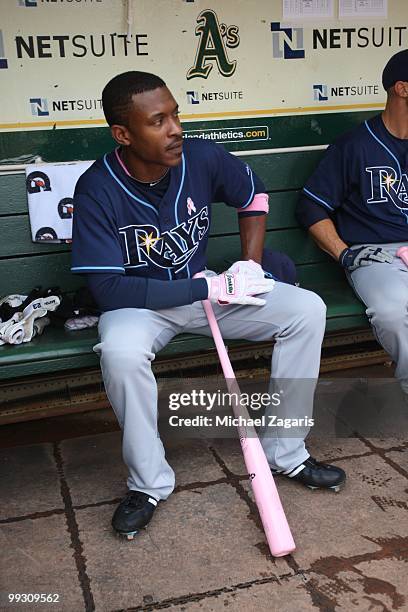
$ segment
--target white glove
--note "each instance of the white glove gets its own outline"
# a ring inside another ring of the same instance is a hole
[[[17,344],[29,342],[37,334],[43,332],[44,324],[36,325],[36,321],[45,316],[48,311],[55,311],[61,302],[59,296],[48,296],[44,298],[38,298],[29,303],[22,312],[16,312],[10,320],[2,322],[0,319],[0,345],[7,343],[10,344]],[[11,295],[1,300],[0,304],[6,301],[13,307],[17,307],[23,303],[27,297],[23,295]]]
[[[0,345],[7,344],[21,344],[24,340],[24,325],[22,321],[22,313],[16,312],[10,320],[0,323]]]
[[[261,265],[252,260],[241,260],[243,261],[238,261],[233,264],[228,270],[228,272],[237,273],[241,273],[247,276],[258,278],[264,278],[264,272]]]
[[[30,342],[35,335],[36,331],[34,328],[35,321],[45,316],[48,311],[55,311],[60,304],[60,298],[57,296],[48,296],[44,298],[38,298],[30,303],[23,311],[21,321],[24,326],[24,337],[23,342]]]
[[[205,276],[209,290],[209,294],[208,299],[221,305],[234,304],[254,305],[261,306],[265,304],[265,300],[261,298],[256,298],[252,296],[269,292],[273,290],[275,281],[271,279],[267,279],[252,275],[247,275],[243,272],[234,273],[227,271],[219,275]]]

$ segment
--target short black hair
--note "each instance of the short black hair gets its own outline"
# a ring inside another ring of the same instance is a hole
[[[391,57],[384,68],[382,76],[382,83],[385,90],[387,91],[398,81],[408,82],[408,48],[398,52]]]
[[[149,91],[166,86],[165,82],[159,77],[150,73],[138,71],[130,71],[120,74],[111,79],[104,88],[102,94],[102,104],[105,117],[109,127],[115,124],[126,125],[129,108],[132,101],[132,96],[147,91]]]

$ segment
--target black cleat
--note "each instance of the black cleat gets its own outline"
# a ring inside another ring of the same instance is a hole
[[[342,469],[332,465],[319,462],[310,456],[302,464],[289,471],[281,471],[272,469],[272,473],[283,475],[301,483],[311,489],[328,489],[337,492],[342,488],[346,480],[346,474]]]
[[[112,518],[112,525],[116,532],[121,535],[126,536],[128,540],[132,540],[135,535],[150,522],[157,504],[157,500],[142,492],[130,490],[126,496],[118,506]]]

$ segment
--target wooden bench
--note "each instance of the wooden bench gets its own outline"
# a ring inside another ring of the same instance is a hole
[[[301,286],[316,291],[328,305],[327,333],[369,327],[363,305],[357,300],[347,283],[341,268],[314,245],[295,220],[294,211],[299,191],[322,155],[322,150],[305,152],[271,153],[243,157],[265,183],[270,199],[266,246],[288,253],[296,262]],[[2,174],[0,178],[0,215],[2,239],[0,243],[0,296],[16,293],[25,294],[38,285],[46,287],[59,285],[64,292],[75,291],[83,282],[82,278],[70,273],[70,246],[31,242],[25,185],[25,176],[21,174]],[[0,346],[0,380],[93,367],[97,366],[98,360],[92,349],[97,337],[95,329],[72,332],[47,327],[43,335],[25,344],[14,346]],[[209,239],[208,264],[211,269],[222,270],[240,256],[240,250],[237,217],[235,210],[217,203],[213,208],[213,220]],[[166,357],[177,356],[206,350],[213,345],[210,338],[188,334],[176,337],[159,355]]]

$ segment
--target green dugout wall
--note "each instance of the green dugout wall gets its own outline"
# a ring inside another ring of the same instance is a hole
[[[222,143],[231,151],[255,152],[326,145],[337,136],[383,108],[386,96],[381,86],[381,69],[392,54],[408,46],[408,3],[404,0],[389,0],[386,17],[375,17],[368,12],[346,18],[339,18],[339,0],[333,1],[333,14],[325,17],[305,15],[299,20],[283,21],[283,0],[208,0],[116,0],[8,0],[0,25],[0,167],[2,172],[22,169],[26,163],[40,158],[48,162],[95,158],[113,146],[101,109],[101,90],[111,76],[127,70],[145,70],[161,74],[168,84],[179,104],[186,137],[208,138]]]

